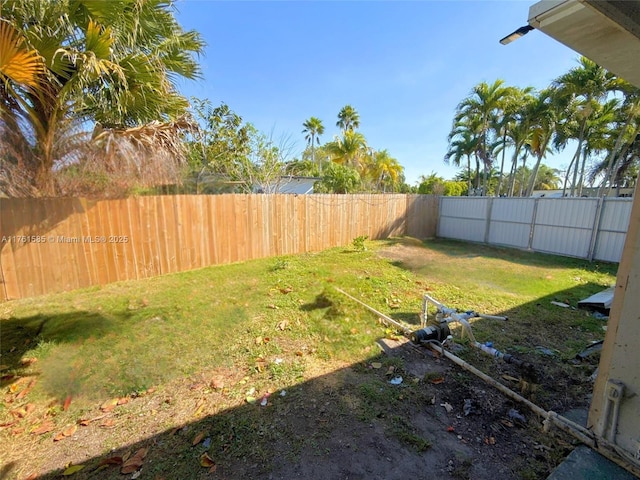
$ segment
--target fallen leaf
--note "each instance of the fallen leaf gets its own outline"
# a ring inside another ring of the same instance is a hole
[[[27,412],[25,408],[19,408],[17,409],[12,410],[9,412],[13,417],[18,418],[24,418],[27,414]]]
[[[134,473],[143,465],[144,459],[148,453],[148,449],[143,447],[138,450],[132,457],[124,461],[121,471],[122,474]]]
[[[150,387],[152,388],[148,388],[146,392],[148,393],[146,394],[151,394],[155,392],[156,390],[156,388],[154,387]]]
[[[115,420],[113,419],[105,419],[105,420],[101,422],[98,426],[102,428],[113,428],[115,425]]]
[[[13,422],[9,422],[0,424],[0,429],[8,428],[16,424],[17,422],[15,421],[11,421]]]
[[[122,398],[118,398],[117,401],[116,405],[119,406],[129,403],[130,399],[130,397],[120,397]]]
[[[35,405],[31,403],[29,403],[24,407],[27,415],[28,414],[31,413],[34,409],[35,411]]]
[[[431,380],[431,383],[435,385],[443,383],[445,380],[445,378],[443,377],[439,377]]]
[[[210,384],[211,387],[215,389],[220,389],[224,388],[224,380],[222,377],[218,376],[213,378]]]
[[[200,465],[203,467],[210,468],[215,466],[215,463],[213,459],[209,456],[207,452],[204,452],[200,457]]]
[[[15,436],[16,435],[18,435],[24,433],[25,429],[26,428],[16,428],[11,431],[11,434]]]
[[[206,432],[202,431],[195,436],[192,442],[192,446],[194,446],[200,443],[204,438],[206,434]]]
[[[31,358],[22,358],[20,362],[22,366],[27,366],[32,365],[32,364],[37,362],[38,360],[38,359],[34,357],[29,357]]]
[[[206,400],[207,399],[201,398],[196,404],[194,414],[193,412],[193,416],[196,416],[200,414],[203,410],[205,406]]]
[[[55,427],[54,423],[50,420],[45,420],[39,427],[35,427],[31,431],[32,434],[39,435],[52,431]]]
[[[382,367],[382,363],[380,362],[372,362],[371,364],[372,368],[376,369],[380,369]]]
[[[350,331],[351,334],[355,334],[359,331],[355,328],[352,328]]]
[[[448,426],[447,428],[447,432],[454,432],[455,430],[453,426]]]
[[[277,324],[277,328],[282,331],[283,331],[287,328],[288,324],[288,323],[285,319]]]
[[[293,290],[293,288],[289,286],[285,287],[287,288],[281,288],[280,291],[281,293],[286,294],[291,293]]]
[[[76,426],[75,424],[68,427],[64,430],[61,432],[66,436],[72,436],[77,430],[77,424]]]
[[[262,344],[263,342],[263,338],[259,336],[255,338],[255,344],[258,345]]]
[[[494,445],[496,444],[496,440],[495,437],[491,436],[489,437],[485,437],[484,442],[485,444],[490,445]]]
[[[215,473],[217,469],[217,464],[216,466],[215,464],[211,466],[209,470],[209,473]]]
[[[82,426],[86,426],[90,425],[91,421],[90,419],[80,419],[78,422],[78,424]]]
[[[72,396],[70,395],[68,395],[65,399],[65,400],[63,404],[63,411],[67,411],[70,405],[72,400]]]
[[[274,304],[270,304],[266,306],[268,307],[267,308],[273,309],[276,310],[280,308]]]
[[[64,476],[69,476],[74,474],[81,470],[86,466],[84,465],[71,465],[73,466],[69,466],[67,469],[66,468],[62,474]]]
[[[390,366],[385,374],[386,375],[392,375],[395,371],[395,366]]]
[[[35,472],[31,474],[27,477],[23,479],[25,480],[36,480],[38,478],[38,474]]]
[[[106,465],[104,466],[113,465],[121,465],[123,462],[123,458],[119,456],[115,456],[111,457],[105,458],[99,462],[98,466],[101,466]]]
[[[34,379],[29,382],[29,383],[26,388],[16,395],[16,399],[21,399],[25,397],[32,389],[35,386],[36,380]]]
[[[100,408],[103,412],[111,412],[118,404],[119,398],[113,398],[103,403]]]

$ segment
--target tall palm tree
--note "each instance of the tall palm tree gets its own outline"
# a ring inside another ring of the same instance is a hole
[[[344,132],[351,131],[358,128],[360,125],[360,121],[358,112],[350,105],[345,105],[338,114],[338,122],[335,124]]]
[[[464,124],[460,124],[449,134],[449,149],[445,156],[445,164],[451,163],[459,168],[463,158],[466,157],[467,161],[467,173],[466,177],[467,183],[467,196],[471,191],[471,157],[477,150],[477,145],[478,139],[475,137],[473,129]]]
[[[477,148],[477,153],[484,166],[484,189],[486,193],[488,171],[492,168],[493,162],[491,147],[496,135],[495,124],[505,106],[507,97],[511,92],[511,87],[503,87],[504,81],[499,79],[492,84],[482,82],[473,88],[471,94],[458,105],[455,119],[456,123],[466,120],[475,122],[478,128],[476,134],[478,139]]]
[[[19,117],[20,136],[31,151],[31,173],[41,193],[51,194],[54,190],[52,175],[56,162],[69,163],[69,144],[90,125],[119,129],[175,120],[186,111],[188,103],[176,90],[174,82],[178,77],[193,78],[199,76],[199,68],[194,56],[202,51],[204,44],[197,32],[184,32],[174,17],[172,2],[161,0],[115,0],[104,2],[85,0],[62,2],[43,0],[4,0],[0,5],[0,17],[13,28],[10,35],[6,26],[0,38],[0,51],[7,52],[15,42],[29,52],[35,52],[46,68],[38,74],[38,85],[27,88],[1,88],[3,122],[10,122]],[[5,66],[3,73],[5,79],[10,76]]]
[[[541,162],[549,150],[549,146],[555,132],[555,125],[557,113],[555,99],[555,91],[552,89],[544,89],[536,96],[534,101],[529,104],[526,115],[531,129],[530,136],[527,143],[531,152],[536,157],[536,162],[533,166],[525,196],[531,196],[537,181],[537,177]]]
[[[321,120],[316,117],[311,117],[303,123],[304,130],[301,132],[305,134],[305,138],[307,142],[311,147],[312,157],[312,161],[315,165],[315,144],[318,143],[319,145],[319,136],[324,133],[324,127]],[[319,173],[321,170],[320,163],[319,161],[318,169]]]
[[[583,152],[583,146],[586,136],[587,122],[601,100],[603,100],[609,92],[619,89],[623,82],[614,75],[585,57],[581,57],[578,66],[554,80],[553,85],[558,91],[559,107],[567,107],[573,103],[574,119],[569,118],[565,120],[575,126],[571,130],[571,137],[577,140],[577,146],[572,160],[573,170],[573,179],[570,194],[573,196],[578,188],[578,177],[583,178],[587,158],[583,157],[582,165],[579,158]],[[566,173],[565,186],[571,171],[571,167]]]

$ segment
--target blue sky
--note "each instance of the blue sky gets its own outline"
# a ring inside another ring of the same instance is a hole
[[[526,23],[532,1],[246,1],[179,0],[177,17],[184,28],[198,30],[208,44],[201,60],[203,80],[179,83],[183,94],[211,100],[214,105],[224,102],[245,120],[276,139],[287,136],[295,143],[293,154],[298,156],[305,147],[302,123],[311,116],[319,117],[326,127],[321,142],[330,141],[339,131],[336,125],[338,111],[347,103],[360,113],[360,130],[374,149],[387,149],[404,167],[408,184],[415,184],[421,174],[435,173],[449,179],[458,171],[443,162],[456,105],[481,81],[492,82],[501,77],[510,86],[544,88],[555,78],[576,65],[578,54],[536,30],[505,47],[498,40]],[[567,168],[569,151],[559,156],[550,156],[544,163],[559,169]]]

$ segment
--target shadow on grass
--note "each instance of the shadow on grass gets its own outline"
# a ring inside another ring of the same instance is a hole
[[[552,468],[552,460],[533,450],[520,451],[522,443],[531,432],[523,428],[498,428],[513,403],[491,392],[475,378],[465,377],[464,385],[453,380],[432,383],[431,378],[461,374],[443,361],[416,351],[406,344],[346,368],[273,392],[266,406],[260,406],[260,391],[256,402],[220,411],[215,408],[235,390],[246,390],[251,384],[230,386],[229,391],[213,390],[199,394],[194,400],[204,398],[204,412],[215,412],[198,420],[163,429],[139,440],[89,458],[77,455],[84,467],[72,479],[121,479],[120,465],[112,465],[144,448],[149,450],[143,462],[141,478],[163,479],[279,479],[302,478],[317,479],[352,478],[397,479],[416,478],[440,478],[456,471],[454,478],[471,478],[478,480],[518,478],[518,468],[527,464],[543,473]],[[73,444],[94,443],[86,438],[104,436],[104,429],[92,425],[80,428],[74,438],[65,439],[67,452],[77,451]],[[123,408],[112,413],[117,429],[129,430],[128,422],[135,422],[137,415],[128,415]],[[60,479],[64,468],[40,474],[39,479]],[[464,399],[472,399],[474,415],[463,417]],[[164,398],[171,392],[165,392],[156,399],[157,409],[168,408]],[[391,385],[390,378],[401,375],[404,380],[401,385]],[[454,408],[450,413],[441,406],[445,401]],[[194,412],[196,404],[189,404],[187,408]],[[486,442],[490,437],[497,447]],[[460,436],[450,433],[453,428]]]
[[[25,354],[39,345],[45,343],[53,343],[53,344],[82,342],[91,337],[100,337],[113,331],[115,327],[113,320],[95,312],[76,311],[52,315],[36,315],[28,317],[12,317],[0,321],[2,336],[1,354],[4,367],[3,374],[0,378],[0,388],[9,385],[19,378],[30,366],[29,359],[25,358]]]

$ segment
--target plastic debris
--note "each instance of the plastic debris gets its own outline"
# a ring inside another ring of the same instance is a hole
[[[453,410],[453,406],[447,402],[440,404],[440,406],[444,407],[447,412],[448,413],[449,413]]]
[[[208,449],[210,448],[212,440],[211,441],[211,437],[207,437],[202,444],[203,448]]]
[[[595,318],[597,319],[604,320],[608,320],[609,318],[609,316],[602,313],[598,311],[593,311],[591,315]]]
[[[516,409],[511,408],[508,412],[509,419],[521,421],[522,422],[526,422],[526,418]]]
[[[399,385],[403,382],[403,378],[400,376],[399,376],[392,378],[389,382],[390,384],[395,385]]]
[[[281,390],[279,395],[282,397],[286,396],[287,394],[286,390]]]
[[[463,412],[465,416],[468,416],[471,412],[472,406],[471,399],[465,399],[464,402]]]
[[[277,358],[274,360],[274,364],[278,365],[283,363],[284,360],[281,358]]]
[[[543,346],[536,346],[535,348],[538,353],[549,356],[554,356],[555,354],[555,352],[550,349]]]
[[[562,302],[553,301],[549,302],[553,305],[564,308],[570,308],[570,305]]]
[[[264,407],[265,405],[266,407],[268,403],[268,399],[269,395],[267,392],[262,398],[260,402],[260,405]]]

